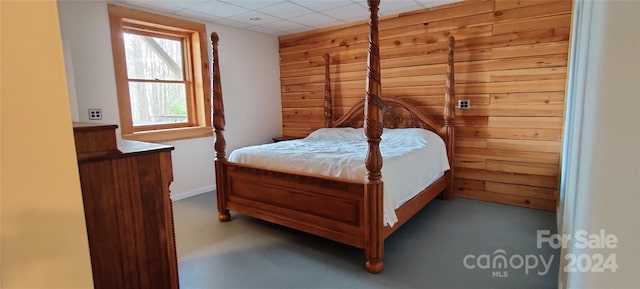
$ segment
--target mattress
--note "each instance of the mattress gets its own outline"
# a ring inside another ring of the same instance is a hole
[[[323,128],[315,131],[303,139],[246,147],[235,150],[229,155],[229,161],[267,168],[271,170],[293,171],[339,178],[347,180],[365,182],[367,173],[365,162],[368,144],[362,128]],[[380,148],[383,157],[382,176],[384,191],[384,223],[391,227],[398,221],[395,210],[401,206],[439,178],[450,169],[444,142],[438,135],[428,130],[416,128],[406,128],[402,129],[384,129],[381,139]]]

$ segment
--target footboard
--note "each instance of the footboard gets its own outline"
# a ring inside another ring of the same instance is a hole
[[[360,248],[365,248],[364,183],[346,181],[327,177],[280,172],[234,163],[225,162],[220,164],[223,172],[223,189],[219,190],[222,195],[218,199],[224,201],[224,210],[231,210],[267,221],[282,225]]]

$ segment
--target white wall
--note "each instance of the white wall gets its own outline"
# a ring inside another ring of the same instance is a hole
[[[208,35],[214,31],[220,35],[220,60],[222,87],[225,104],[227,152],[235,148],[242,146],[269,142],[272,137],[281,135],[282,129],[279,72],[279,60],[278,41],[276,37],[254,32],[241,30],[214,24],[207,24]],[[62,37],[66,51],[73,59],[69,61],[72,65],[80,121],[88,121],[87,109],[92,108],[101,108],[103,115],[102,123],[119,123],[119,119],[107,7],[106,1],[58,1]],[[213,147],[213,137],[166,142],[176,148],[173,154],[174,181],[171,187],[173,200],[212,190],[215,184],[213,165],[214,156]]]
[[[569,254],[586,254],[590,256],[599,252],[606,257],[616,253],[617,272],[589,273],[565,273],[561,265],[561,286],[568,288],[640,288],[640,100],[640,20],[640,1],[583,1],[576,4],[582,8],[579,17],[591,20],[581,23],[574,36],[584,35],[573,49],[583,52],[584,60],[582,77],[578,72],[575,76],[583,82],[574,96],[577,112],[582,112],[582,121],[574,121],[569,128],[575,131],[573,144],[568,147],[573,155],[568,162],[578,164],[568,173],[576,179],[569,181],[565,197],[567,202],[564,212],[563,233],[575,236],[576,230],[585,230],[591,233],[598,233],[602,229],[608,234],[615,234],[618,239],[617,249],[578,249],[570,245],[562,251],[562,256]]]

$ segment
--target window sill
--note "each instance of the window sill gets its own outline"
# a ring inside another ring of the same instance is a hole
[[[127,134],[123,134],[121,138],[128,140],[132,140],[148,142],[163,142],[168,141],[188,139],[195,138],[208,137],[213,135],[213,127],[201,127],[194,127],[158,130],[148,131],[144,131]]]

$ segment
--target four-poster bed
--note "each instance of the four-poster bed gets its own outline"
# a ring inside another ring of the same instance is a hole
[[[329,56],[325,54],[325,127],[363,127],[367,149],[363,163],[366,168],[366,177],[360,180],[350,180],[304,172],[273,169],[265,167],[231,161],[226,158],[224,132],[225,123],[218,57],[218,35],[214,32],[211,36],[213,51],[213,119],[216,137],[215,142],[216,157],[215,164],[219,220],[223,222],[230,220],[230,210],[364,249],[366,256],[366,269],[374,274],[383,270],[383,250],[384,240],[440,193],[444,199],[451,199],[453,191],[454,109],[453,50],[454,38],[449,38],[449,56],[443,122],[435,121],[424,115],[414,106],[398,98],[381,96],[380,61],[378,42],[378,10],[379,0],[369,0],[370,16],[369,48],[366,87],[366,97],[338,119],[334,120],[331,101],[329,75]],[[426,188],[421,189],[411,198],[394,211],[397,221],[394,226],[384,225],[384,188],[381,173],[383,162],[380,146],[383,129],[388,128],[415,127],[433,131],[444,140],[445,156],[451,169],[445,172]]]

